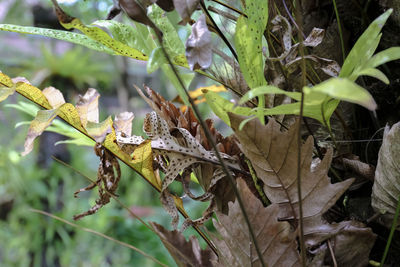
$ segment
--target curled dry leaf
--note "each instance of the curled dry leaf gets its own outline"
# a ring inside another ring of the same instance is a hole
[[[192,33],[188,38],[185,45],[186,47],[186,55],[190,69],[193,70],[201,69],[205,69],[209,68],[212,62],[212,54],[211,33],[208,29],[205,16],[203,13],[198,19],[196,23],[192,25]]]
[[[154,222],[149,222],[171,255],[174,259],[176,263],[179,267],[194,266],[210,267],[215,266],[211,263],[217,260],[216,256],[209,248],[201,249],[197,239],[192,235],[187,242],[185,238],[182,233],[176,230],[172,231],[169,231],[160,225]]]
[[[199,4],[200,0],[173,0],[173,3],[176,9],[180,16],[181,16],[182,20],[179,24],[185,25],[191,20],[191,16]]]
[[[87,211],[77,215],[73,217],[74,220],[78,220],[86,216],[96,213],[99,209],[105,205],[110,202],[111,194],[115,196],[115,191],[117,190],[121,175],[120,167],[118,161],[115,156],[106,149],[100,144],[96,142],[95,148],[95,152],[98,157],[100,157],[100,162],[97,175],[97,180],[86,187],[79,190],[74,193],[75,198],[81,192],[87,191],[92,189],[97,186],[98,187],[99,197],[95,202],[96,204],[91,208]]]
[[[53,108],[57,108],[61,106],[61,105],[65,103],[65,100],[61,92],[57,89],[51,86],[46,88],[45,87],[42,92],[46,97],[52,107]]]
[[[131,136],[132,128],[132,122],[134,118],[134,114],[131,112],[124,112],[122,113],[121,113],[116,116],[114,121],[113,124],[114,127],[116,132],[120,132],[128,136]]]
[[[238,188],[251,224],[256,235],[257,243],[262,253],[264,262],[269,266],[301,266],[299,255],[297,249],[296,234],[292,231],[288,222],[279,222],[277,219],[279,211],[279,205],[273,204],[265,208],[259,200],[251,193],[246,184],[242,179],[237,179]],[[261,266],[257,253],[250,237],[248,227],[245,221],[241,210],[237,201],[234,203],[229,203],[229,214],[227,215],[217,212],[218,222],[214,220],[214,225],[219,233],[222,237],[222,239],[213,238],[215,243],[220,252],[218,263],[223,266],[230,266],[234,267],[238,266]]]
[[[392,126],[392,129],[388,126],[385,127],[383,142],[379,152],[377,168],[375,174],[375,180],[372,192],[372,207],[378,212],[383,213],[381,222],[387,227],[390,228],[393,220],[400,194],[400,121]],[[398,224],[396,228],[400,228]]]
[[[76,108],[78,112],[83,126],[86,127],[86,125],[88,121],[98,123],[99,121],[98,100],[100,96],[96,89],[92,88],[89,88],[85,94],[84,96],[79,95],[79,99],[76,105]]]

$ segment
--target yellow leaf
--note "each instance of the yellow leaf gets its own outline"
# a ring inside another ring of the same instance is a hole
[[[24,148],[25,148],[24,152],[21,154],[24,156],[31,152],[33,148],[33,143],[36,138],[37,137],[41,135],[44,130],[48,127],[57,115],[58,109],[54,109],[50,110],[40,110],[38,111],[36,116],[32,121],[28,130],[28,132],[27,136],[25,140]]]
[[[6,75],[0,71],[0,83],[7,87],[12,87],[13,85],[13,83],[10,77]]]
[[[46,97],[42,92],[41,90],[34,86],[30,84],[23,82],[17,82],[15,85],[15,89],[17,92],[33,102],[49,110],[52,109],[52,108],[49,102]]]

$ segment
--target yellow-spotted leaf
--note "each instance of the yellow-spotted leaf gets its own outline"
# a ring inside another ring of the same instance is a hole
[[[113,50],[115,54],[130,57],[138,60],[142,60],[147,61],[149,57],[138,50],[127,45],[114,39],[104,31],[96,26],[88,25],[83,24],[78,18],[74,18],[65,13],[57,3],[55,0],[52,0],[55,7],[58,18],[63,27],[67,29],[77,29],[90,38]]]

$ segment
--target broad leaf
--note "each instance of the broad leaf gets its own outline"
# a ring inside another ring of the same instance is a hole
[[[262,253],[263,259],[267,266],[301,266],[297,247],[296,236],[288,222],[279,222],[277,219],[279,211],[279,207],[276,203],[265,208],[262,204],[260,200],[255,197],[242,179],[238,179],[238,187],[243,204],[254,232],[256,233],[256,239]],[[229,214],[227,215],[217,212],[218,222],[214,220],[214,226],[222,237],[222,239],[213,238],[215,243],[220,252],[219,261],[220,266],[230,266],[234,267],[249,266],[260,266],[260,261],[254,246],[250,237],[248,227],[244,220],[242,212],[237,201],[234,203],[229,203]]]
[[[373,245],[375,237],[371,230],[362,224],[358,224],[351,221],[345,221],[338,224],[329,224],[323,220],[322,215],[333,205],[352,183],[355,179],[349,179],[332,185],[327,175],[333,152],[329,150],[320,164],[311,170],[311,164],[313,144],[312,136],[302,145],[301,154],[301,183],[303,214],[303,223],[306,249],[308,253],[315,253],[315,251],[327,251],[327,247],[324,242],[330,238],[334,237],[338,240],[342,240],[344,245],[351,243],[356,249],[353,257],[348,257],[345,247],[338,247],[334,248],[344,254],[335,256],[342,259],[341,266],[359,266],[368,262],[367,256]],[[251,162],[259,178],[264,182],[264,191],[269,200],[273,203],[279,204],[278,219],[297,222],[299,218],[299,204],[297,188],[297,170],[298,144],[297,133],[298,121],[286,132],[281,132],[279,124],[272,119],[265,126],[260,124],[258,120],[253,120],[246,124],[242,131],[238,130],[240,123],[246,118],[230,113],[231,124],[240,142],[242,151]],[[360,235],[360,238],[354,238],[347,231],[353,232],[354,235]]]
[[[382,222],[386,227],[390,228],[393,220],[400,194],[400,168],[399,170],[400,162],[400,123],[396,123],[392,127],[386,126],[383,139],[382,145],[379,152],[378,162],[375,174],[375,180],[372,193],[372,207],[378,212],[383,213],[382,218]]]

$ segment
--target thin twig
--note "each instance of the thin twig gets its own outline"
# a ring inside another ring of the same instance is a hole
[[[302,70],[302,83],[301,92],[300,115],[300,122],[298,123],[297,146],[298,144],[297,167],[297,189],[298,193],[299,213],[299,222],[300,234],[299,239],[300,243],[301,263],[303,267],[307,266],[306,265],[306,256],[304,236],[303,215],[302,199],[301,184],[301,149],[302,145],[301,130],[301,122],[303,117],[304,103],[304,93],[303,88],[306,84],[306,63],[304,55],[303,35],[301,30],[299,27],[298,35],[300,46],[299,44],[299,49],[302,60],[301,68]],[[296,0],[296,18],[301,28],[303,24],[302,21],[302,10],[301,5],[299,0]]]
[[[330,252],[334,267],[335,267],[339,266],[337,264],[336,257],[335,257],[333,249],[331,243],[330,239],[329,238],[327,242],[328,246]]]
[[[209,19],[213,25],[213,27],[217,30],[218,34],[227,46],[236,60],[237,61],[238,61],[238,57],[235,50],[233,48],[230,43],[221,31],[210,14],[209,13],[205,5],[203,0],[201,0],[200,3],[201,6],[203,11]]]
[[[212,6],[210,6],[209,5],[208,10],[224,17],[231,20],[236,21],[237,21],[238,17],[232,14],[225,11],[219,9]]]
[[[221,5],[241,15],[247,18],[247,15],[245,14],[241,11],[237,9],[222,2],[218,0],[212,0],[212,1]]]

